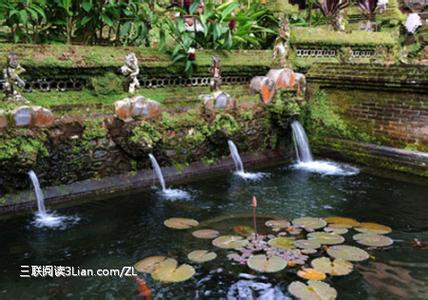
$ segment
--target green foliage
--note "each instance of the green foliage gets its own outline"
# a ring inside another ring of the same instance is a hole
[[[224,133],[228,136],[232,136],[240,130],[240,125],[232,115],[228,113],[220,113],[216,114],[215,119],[212,125],[214,131],[220,131]]]
[[[152,123],[146,121],[142,121],[139,125],[132,130],[132,133],[129,139],[131,143],[137,144],[141,144],[141,143],[145,144],[148,148],[152,149],[156,143],[160,141],[162,137],[156,126]]]
[[[271,123],[282,128],[287,128],[290,117],[294,116],[299,115],[301,110],[297,100],[289,96],[287,92],[282,92],[280,95],[276,95],[272,105],[267,107],[270,116],[269,118]]]
[[[107,130],[103,125],[103,121],[98,119],[93,119],[95,120],[86,120],[83,122],[84,126],[84,131],[82,137],[83,140],[89,141],[107,137]]]
[[[248,121],[254,118],[254,111],[252,110],[241,110],[240,113],[240,119],[241,117],[244,121]]]
[[[36,138],[24,136],[18,136],[11,138],[0,138],[0,161],[4,160],[17,159],[22,159],[34,162],[36,161],[38,157],[45,157],[48,155],[48,151],[42,140]]]
[[[121,78],[115,74],[111,72],[108,72],[103,75],[91,77],[91,85],[96,95],[103,95],[118,94],[122,92],[123,92],[123,83]]]

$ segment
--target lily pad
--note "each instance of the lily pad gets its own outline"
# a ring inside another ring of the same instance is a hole
[[[335,259],[332,261],[327,257],[319,257],[321,258],[314,259],[311,263],[311,265],[315,270],[332,275],[333,276],[339,276],[346,275],[352,272],[353,268],[353,264],[348,261],[346,261],[342,259]]]
[[[364,250],[357,247],[345,245],[336,245],[338,246],[333,246],[327,249],[327,252],[331,257],[338,258],[349,261],[362,261],[366,260],[370,257],[368,253]]]
[[[167,257],[163,256],[149,256],[151,257],[147,257],[142,260],[138,261],[134,266],[135,270],[139,271],[137,272],[151,273],[154,271],[159,264],[167,259]]]
[[[360,233],[355,235],[354,234],[353,239],[358,243],[366,246],[375,247],[384,247],[389,246],[393,244],[393,240],[390,238],[382,235],[370,233]]]
[[[254,229],[252,227],[244,225],[236,225],[238,226],[234,226],[233,231],[234,229],[234,232],[242,236],[250,236],[253,232],[254,234]]]
[[[227,235],[229,236],[221,236],[213,240],[212,243],[214,246],[225,249],[236,249],[241,248],[248,244],[248,240],[244,239],[243,237],[239,236]]]
[[[195,262],[200,263],[201,263],[213,260],[217,257],[217,254],[214,252],[210,252],[207,250],[195,250],[188,254],[188,259]]]
[[[197,226],[199,223],[199,222],[193,219],[183,218],[171,218],[164,221],[164,225],[170,228],[175,229],[189,229],[189,228]]]
[[[331,227],[330,225],[328,226],[323,229],[325,232],[332,233],[339,235],[345,234],[349,231],[348,230],[347,228],[343,228]]]
[[[381,224],[373,223],[362,223],[357,227],[354,229],[360,232],[366,233],[383,234],[387,234],[391,232],[393,230],[389,227]]]
[[[303,282],[297,281],[292,282],[288,287],[288,291],[294,296],[299,299],[304,300],[332,300],[337,298],[337,291],[328,284],[324,282],[317,280],[309,280],[306,285]]]
[[[301,253],[306,255],[313,254],[317,253],[318,252],[317,249],[305,248],[307,249],[301,249]]]
[[[165,282],[170,283],[177,282],[181,282],[189,279],[196,273],[193,267],[187,264],[184,264],[177,267],[177,261],[173,259],[169,258],[160,263],[156,268],[151,274],[153,279],[157,281]]]
[[[301,217],[303,218],[299,218],[295,219],[292,221],[293,225],[297,225],[303,228],[311,230],[314,230],[325,227],[327,224],[328,223],[324,220],[320,218],[308,217]]]
[[[345,239],[343,236],[332,233],[322,232],[312,232],[307,235],[307,239],[310,240],[314,240],[321,244],[326,245],[332,245],[344,243]]]
[[[268,244],[273,247],[283,249],[293,249],[297,247],[294,244],[295,240],[294,238],[282,237],[277,237],[268,241]]]
[[[297,273],[298,276],[304,279],[313,280],[322,280],[326,279],[326,274],[315,269],[311,268],[302,268],[302,270],[299,270]]]
[[[258,255],[254,255],[249,258],[247,262],[247,264],[250,268],[259,272],[263,272],[270,273],[277,272],[282,270],[288,265],[287,261],[277,256],[268,257],[265,255],[262,254]]]
[[[265,222],[265,224],[267,227],[271,227],[273,231],[279,231],[282,229],[287,228],[291,225],[289,221],[285,219],[281,219],[279,220],[269,220]]]
[[[210,229],[200,229],[202,230],[197,230],[193,232],[192,233],[193,236],[197,238],[204,239],[213,239],[219,236],[220,233],[218,231]]]
[[[306,249],[317,249],[321,247],[321,244],[316,240],[307,240],[301,239],[303,240],[298,240],[294,242],[294,244],[297,248]]]
[[[334,217],[323,218],[328,223],[332,225],[334,224],[336,227],[345,228],[350,228],[355,227],[360,225],[360,222],[352,218],[334,216]]]

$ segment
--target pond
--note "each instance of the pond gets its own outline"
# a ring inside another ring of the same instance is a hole
[[[251,215],[251,196],[256,193],[258,201],[257,215],[276,216],[291,219],[303,216],[343,216],[355,218],[360,221],[375,222],[390,226],[394,230],[388,236],[394,239],[394,245],[382,250],[371,249],[367,250],[373,258],[367,261],[356,263],[354,271],[348,276],[330,278],[326,281],[338,290],[338,299],[428,299],[428,250],[414,248],[411,243],[412,239],[428,240],[428,226],[426,221],[428,186],[395,179],[389,179],[363,172],[353,176],[326,176],[283,166],[261,170],[270,174],[258,181],[247,181],[233,174],[200,181],[179,187],[192,194],[191,199],[171,201],[163,199],[154,189],[140,193],[116,196],[94,202],[88,202],[75,207],[59,209],[59,213],[66,215],[78,215],[80,222],[65,229],[38,229],[31,225],[32,215],[0,221],[0,298],[9,299],[35,298],[42,299],[137,299],[136,284],[132,277],[19,278],[21,265],[42,265],[71,266],[83,268],[119,268],[132,265],[145,257],[153,255],[165,255],[195,266],[196,274],[188,281],[172,284],[163,284],[153,281],[147,274],[140,274],[146,281],[155,299],[211,299],[216,298],[245,299],[245,286],[269,287],[274,298],[259,298],[264,299],[286,299],[292,296],[286,291],[290,282],[299,279],[290,268],[271,275],[257,273],[245,266],[231,266],[225,257],[226,251],[212,247],[209,240],[200,240],[192,237],[191,230],[180,231],[169,229],[162,224],[164,220],[171,217],[191,217],[203,223],[218,217],[217,225],[224,231],[250,218],[238,218],[241,214]],[[218,255],[216,260],[198,266],[188,261],[187,254],[195,249],[215,249]],[[352,234],[346,234],[347,241],[352,241]]]

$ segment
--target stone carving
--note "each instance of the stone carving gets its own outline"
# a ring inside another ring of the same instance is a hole
[[[120,69],[121,73],[125,76],[127,76],[127,83],[129,84],[128,88],[128,92],[132,94],[134,93],[136,89],[140,87],[140,84],[138,78],[139,72],[140,72],[138,64],[138,60],[135,54],[136,53],[129,53],[125,58],[124,64]]]
[[[285,67],[287,58],[288,56],[289,48],[290,30],[289,25],[289,21],[288,17],[285,17],[280,19],[279,35],[275,42],[275,45],[273,51],[273,58],[272,56],[273,61],[275,61],[279,58],[281,66]]]
[[[209,69],[210,75],[211,73],[210,87],[211,91],[219,91],[222,82],[221,75],[221,60],[219,56],[213,56],[211,65]]]
[[[12,52],[8,54],[7,61],[7,66],[3,70],[4,85],[5,99],[7,101],[20,102],[27,103],[28,101],[18,92],[17,88],[25,88],[25,81],[19,77],[21,73],[25,72],[25,69],[19,64],[16,53]]]
[[[116,101],[114,105],[115,107],[115,113],[118,118],[126,122],[130,122],[135,118],[149,119],[160,115],[161,111],[160,103],[156,101],[148,99],[142,96],[138,96],[131,98],[126,98],[122,100]]]
[[[206,113],[210,113],[213,114],[215,110],[220,109],[233,110],[236,106],[236,101],[228,94],[219,90],[215,92],[214,92],[210,95],[203,95],[202,98],[205,110]]]
[[[55,119],[53,113],[48,109],[38,106],[20,106],[11,112],[12,117],[15,127],[30,127],[34,126],[39,127],[48,127],[54,124]]]
[[[264,104],[268,104],[272,101],[273,97],[277,91],[284,90],[291,90],[296,91],[296,95],[299,97],[304,97],[306,90],[306,78],[304,74],[295,72],[288,68],[282,68],[280,69],[271,69],[266,76],[257,76],[252,79],[250,85],[251,90],[260,94],[260,97]]]
[[[345,24],[344,20],[345,16],[346,13],[344,9],[340,10],[339,10],[337,14],[335,16],[334,22],[334,26],[333,26],[336,31],[344,32],[345,30]]]

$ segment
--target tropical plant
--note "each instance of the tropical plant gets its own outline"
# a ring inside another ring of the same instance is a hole
[[[372,23],[374,20],[377,12],[378,6],[378,0],[357,0],[357,6],[363,15],[366,17],[367,21],[365,28],[366,31],[372,31],[373,25],[372,27]]]
[[[342,30],[342,26],[343,26],[341,18],[341,12],[350,5],[350,4],[349,0],[323,0],[320,2],[315,2],[314,7],[319,9],[322,13],[329,21],[332,26],[335,30]]]

